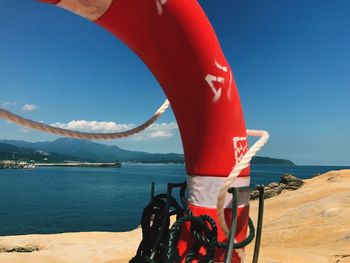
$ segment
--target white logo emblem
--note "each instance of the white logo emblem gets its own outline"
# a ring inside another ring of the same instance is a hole
[[[248,150],[248,144],[247,137],[235,137],[233,138],[234,150],[236,164],[240,162]]]
[[[215,76],[211,74],[207,74],[207,75],[205,78],[206,82],[208,83],[214,94],[214,96],[213,101],[216,102],[220,99],[222,91],[222,89],[221,87],[217,89],[215,88],[214,83],[214,82],[218,82],[220,84],[224,84],[225,82],[225,78],[221,76]],[[228,72],[228,68],[225,66],[220,65],[218,62],[215,62],[216,67],[222,71],[226,73]]]

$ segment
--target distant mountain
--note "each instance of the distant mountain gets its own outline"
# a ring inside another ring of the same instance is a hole
[[[17,160],[30,161],[32,160],[36,162],[40,162],[44,163],[46,162],[50,163],[55,162],[63,162],[67,160],[76,161],[89,161],[83,158],[78,158],[71,156],[67,156],[55,153],[49,153],[44,151],[27,148],[23,147],[19,147],[9,144],[4,143],[0,143],[0,160],[10,160],[14,159]]]
[[[90,161],[101,162],[129,161],[132,162],[146,162],[153,163],[157,162],[168,163],[168,162],[183,163],[184,159],[183,154],[170,153],[164,154],[159,153],[155,154],[148,153],[146,152],[125,150],[116,146],[111,146],[97,143],[85,140],[79,140],[67,138],[60,138],[51,142],[41,142],[33,143],[21,141],[9,140],[0,140],[0,142],[17,146],[51,153],[55,153],[76,158],[85,159]]]
[[[262,165],[294,165],[296,164],[291,161],[286,159],[279,159],[267,157],[262,157],[256,156],[252,158],[251,164]]]
[[[38,154],[43,153],[49,153],[53,159],[54,156],[56,159],[82,161],[108,162],[123,161],[153,163],[167,163],[171,162],[180,163],[184,163],[184,158],[183,154],[171,153],[155,153],[155,154],[139,151],[131,151],[120,148],[116,146],[112,146],[96,143],[91,141],[66,138],[60,138],[51,142],[40,142],[32,143],[23,141],[9,140],[0,140],[0,152],[6,152],[6,147],[11,155],[5,155],[11,157],[6,159],[12,159],[12,152],[16,150],[19,154],[23,149],[23,154],[27,151]],[[254,157],[251,163],[253,164],[276,165],[295,165],[292,161],[282,159],[278,159],[266,157]],[[15,146],[20,148],[11,150],[6,146],[5,148],[4,144]],[[4,159],[1,156],[0,154],[0,159]],[[3,146],[5,150],[1,150]]]

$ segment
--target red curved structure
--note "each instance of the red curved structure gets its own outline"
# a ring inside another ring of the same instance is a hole
[[[220,177],[226,177],[247,150],[246,128],[236,85],[231,69],[223,53],[215,33],[207,17],[196,0],[50,0],[45,0],[41,2],[51,3],[70,10],[93,21],[109,31],[122,41],[137,54],[148,67],[159,82],[170,102],[179,127],[183,144],[189,183],[190,202],[190,208],[195,215],[208,214],[217,220],[215,205]],[[243,196],[239,207],[236,240],[241,241],[246,237],[248,216],[248,198]],[[179,244],[180,253],[182,257],[191,245],[191,239],[185,229]],[[238,186],[249,186],[249,167],[241,173],[237,182]],[[216,254],[216,262],[223,261],[224,253],[218,250]],[[233,262],[242,262],[238,254],[234,253]],[[219,228],[219,241],[225,240],[225,236]]]

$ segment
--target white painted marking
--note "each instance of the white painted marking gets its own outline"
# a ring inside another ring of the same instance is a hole
[[[224,77],[220,76],[216,76],[209,74],[208,74],[205,79],[214,93],[214,97],[213,101],[216,102],[220,99],[222,91],[222,87],[216,89],[214,85],[214,82],[217,82],[221,84],[225,84],[226,80]],[[228,67],[221,65],[219,62],[215,61],[215,66],[222,71],[226,73],[228,72]],[[229,101],[230,100],[231,90],[232,78],[232,74],[230,71],[230,78],[228,94],[227,93]]]
[[[224,79],[222,78],[214,76],[210,74],[208,74],[205,79],[209,85],[212,90],[214,94],[214,96],[213,101],[216,102],[220,99],[221,95],[221,93],[222,89],[220,88],[217,90],[215,87],[213,82],[217,82],[222,83],[221,81],[223,80],[224,82]],[[220,82],[219,79],[219,78],[220,78]]]
[[[157,10],[158,10],[158,14],[161,15],[163,14],[163,5],[165,5],[167,1],[168,0],[156,0]]]
[[[226,66],[222,66],[221,64],[216,61],[215,62],[216,67],[225,72],[228,72],[228,68]]]
[[[240,162],[243,157],[248,150],[248,144],[247,137],[235,137],[233,138],[234,150],[236,164]]]
[[[225,83],[225,79],[222,77],[218,77],[217,80],[219,83]]]
[[[229,83],[229,87],[227,95],[228,96],[228,100],[231,101],[232,84],[233,80],[233,76],[231,70],[230,72]]]

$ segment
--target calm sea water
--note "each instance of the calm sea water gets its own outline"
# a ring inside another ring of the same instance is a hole
[[[152,181],[156,181],[156,193],[166,192],[166,182],[183,182],[185,178],[185,170],[183,165],[154,164],[144,165],[124,164],[121,169],[75,168],[40,168],[24,170],[0,170],[0,235],[9,235],[43,233],[52,233],[90,231],[125,231],[133,229],[140,224],[141,214],[150,197],[150,185]],[[343,169],[347,167],[315,166],[252,166],[252,184],[266,184],[273,181],[278,181],[280,176],[285,173],[290,173],[301,178],[309,178],[318,173],[323,173],[330,170]]]

